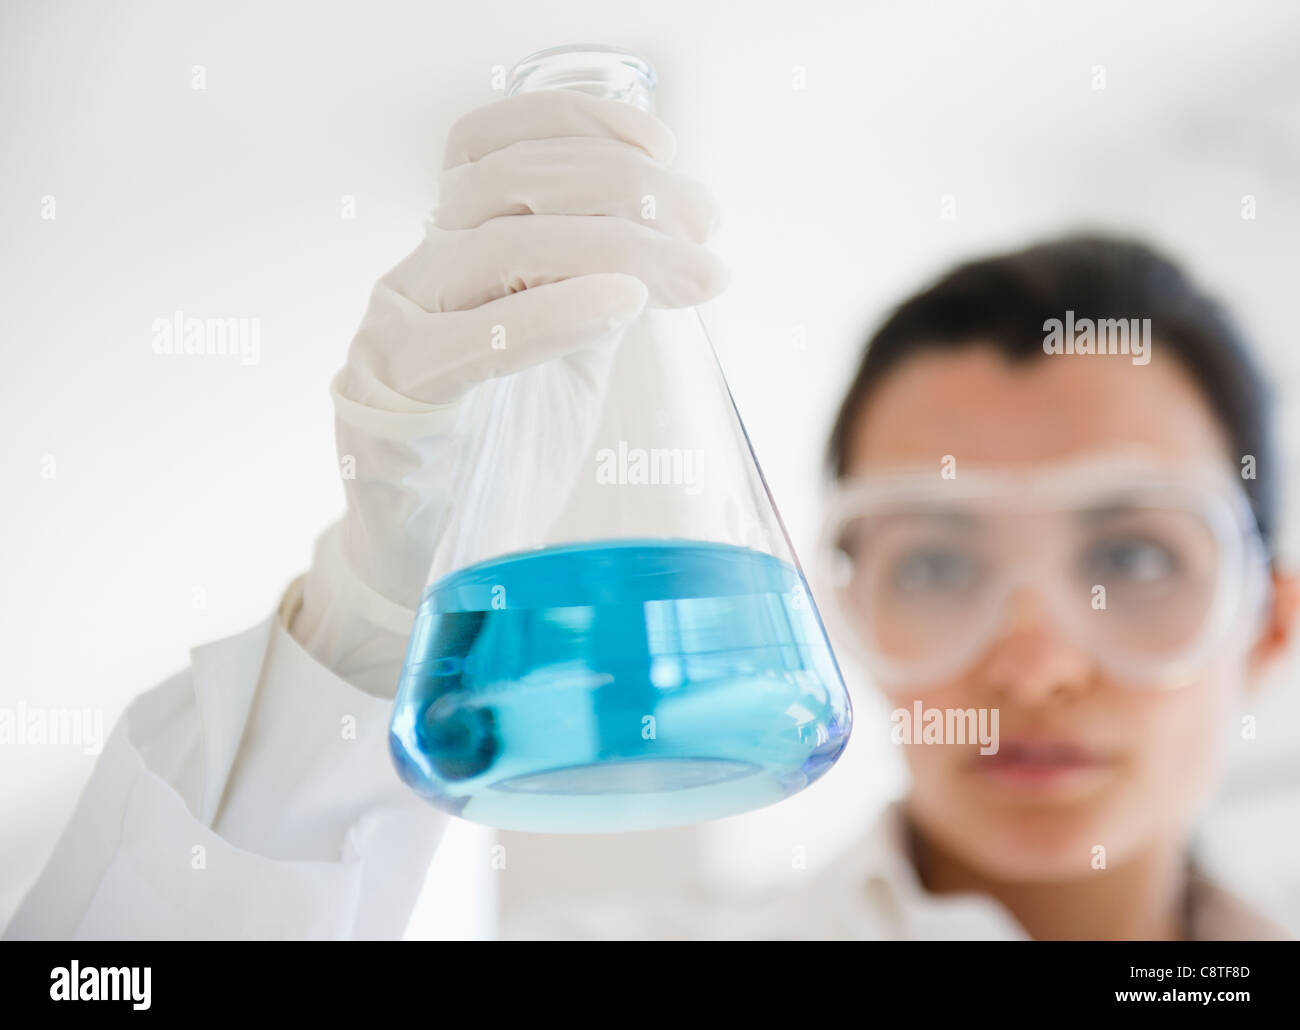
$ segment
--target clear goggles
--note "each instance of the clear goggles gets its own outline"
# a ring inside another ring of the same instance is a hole
[[[1020,618],[1027,604],[1113,677],[1136,686],[1179,686],[1222,649],[1249,646],[1271,599],[1269,561],[1245,492],[1226,468],[1204,465],[1191,467],[1124,458],[1096,458],[1062,464],[1000,468],[962,466],[948,479],[936,468],[844,479],[829,498],[819,574],[829,622],[840,640],[856,645],[881,686],[924,687],[965,671]]]

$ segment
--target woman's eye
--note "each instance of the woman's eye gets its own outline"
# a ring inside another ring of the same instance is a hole
[[[1098,542],[1090,547],[1085,556],[1085,566],[1088,577],[1094,582],[1105,582],[1120,579],[1134,583],[1151,583],[1170,578],[1179,571],[1178,556],[1168,547],[1155,541],[1143,539],[1122,539]]]
[[[932,547],[912,550],[895,563],[891,579],[895,589],[904,592],[941,591],[955,591],[969,588],[975,581],[978,575],[976,563],[970,555],[950,548]]]

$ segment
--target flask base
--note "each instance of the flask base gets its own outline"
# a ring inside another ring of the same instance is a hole
[[[518,793],[569,795],[660,793],[716,784],[761,772],[761,767],[751,763],[709,758],[645,758],[602,761],[513,777],[493,784],[493,790]]]
[[[798,569],[770,554],[716,542],[645,538],[586,542],[511,554],[462,569],[430,586],[421,606],[393,713],[389,745],[403,780],[433,803],[470,821],[537,832],[605,832],[666,827],[728,816],[779,801],[816,780],[833,764],[847,742],[852,714],[842,680]]]

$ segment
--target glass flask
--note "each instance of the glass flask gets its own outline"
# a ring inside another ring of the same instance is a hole
[[[780,801],[819,779],[840,756],[851,732],[851,704],[836,660],[701,319],[695,309],[646,308],[613,345],[487,381],[474,389],[461,407],[452,500],[408,647],[391,723],[390,748],[402,779],[434,804],[467,820],[508,829],[544,832],[606,832],[667,827],[731,815]],[[655,75],[649,64],[624,50],[571,45],[531,55],[511,70],[507,93],[563,87],[621,100],[653,112]]]

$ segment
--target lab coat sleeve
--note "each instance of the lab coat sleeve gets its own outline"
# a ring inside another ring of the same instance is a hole
[[[310,570],[289,588],[276,615],[245,633],[195,649],[189,669],[134,699],[118,721],[52,857],[6,929],[8,938],[400,938],[448,818],[418,797],[399,780],[388,753],[387,725],[417,596],[428,564],[428,542],[448,503],[455,406],[415,405],[393,394],[392,411],[357,404],[333,390],[340,452],[353,470],[344,469],[349,514],[319,537]]]
[[[302,587],[293,584],[278,615],[244,633],[194,650],[191,668],[136,698],[118,721],[53,855],[6,930],[9,938],[115,939],[400,937],[447,819],[407,790],[394,773],[386,746],[388,704],[351,686],[312,658],[286,629]]]

